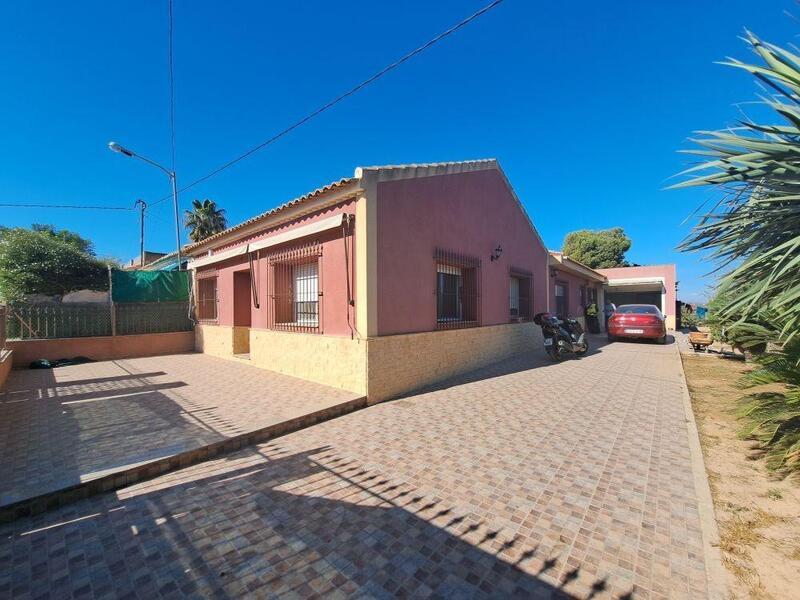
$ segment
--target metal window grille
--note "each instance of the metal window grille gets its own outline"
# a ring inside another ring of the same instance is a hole
[[[525,321],[530,320],[532,312],[531,300],[532,298],[532,274],[521,270],[513,269],[510,271],[509,286],[509,299],[510,317],[511,321]]]
[[[214,276],[198,276],[197,295],[197,314],[199,320],[217,320],[217,308],[218,304],[217,299],[217,278],[215,274]]]
[[[437,329],[452,329],[478,326],[480,321],[480,270],[481,262],[478,258],[443,249],[435,249],[434,258],[436,266],[436,289]]]
[[[301,332],[322,333],[322,266],[320,258],[322,254],[322,246],[317,242],[271,254],[268,258],[271,272],[271,310],[268,316],[268,327],[272,329]]]

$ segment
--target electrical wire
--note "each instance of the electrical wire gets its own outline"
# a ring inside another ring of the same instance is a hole
[[[433,38],[424,44],[411,51],[353,87],[284,129],[235,158],[225,163],[203,176],[180,188],[178,192],[183,192],[213,177],[269,145],[338,104],[401,65],[467,25],[503,2],[503,0],[495,0]],[[166,196],[150,204],[151,207],[172,197]]]
[[[35,208],[46,208],[69,209],[94,210],[113,210],[130,211],[135,210],[134,208],[115,206],[76,205],[44,204],[12,203],[0,203],[0,207],[12,207]]]
[[[176,151],[174,101],[174,72],[173,49],[173,0],[169,0],[168,7],[169,5],[168,48],[169,82],[169,115],[171,143],[171,170],[175,174],[176,166]]]
[[[180,188],[179,193],[184,192],[242,161],[328,110],[416,56],[467,25],[479,17],[501,4],[504,0],[496,0],[475,12],[422,45],[404,55],[353,87],[277,133],[233,159],[228,161],[205,175]],[[169,0],[169,72],[170,118],[172,170],[175,171],[176,146],[175,141],[174,112],[173,38],[173,1]],[[118,210],[131,211],[135,208],[110,206],[69,205],[32,204],[17,203],[0,203],[0,207],[44,208],[93,210]],[[148,207],[147,216],[151,216],[151,208],[173,197],[169,195],[152,202]]]

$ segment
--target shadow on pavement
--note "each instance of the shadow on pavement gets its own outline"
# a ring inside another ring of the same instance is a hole
[[[606,580],[582,572],[581,564],[561,572],[559,557],[540,552],[538,546],[524,546],[520,536],[509,537],[472,516],[424,495],[410,485],[392,481],[322,447],[289,455],[276,444],[269,444],[262,455],[250,449],[215,465],[228,463],[231,469],[203,478],[204,469],[194,468],[151,483],[165,487],[118,500],[111,494],[90,499],[59,510],[0,527],[0,593],[18,597],[53,593],[123,597],[199,596],[221,598],[250,597],[323,597],[337,592],[346,597],[531,598],[589,598],[607,590]],[[580,578],[585,592],[577,596],[567,591]]]

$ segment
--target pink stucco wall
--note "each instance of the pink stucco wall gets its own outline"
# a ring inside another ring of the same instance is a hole
[[[666,302],[665,312],[666,316],[675,316],[676,312],[676,292],[675,288],[676,280],[676,268],[675,264],[664,264],[662,265],[655,265],[631,267],[625,267],[606,269],[597,269],[598,272],[606,276],[609,280],[620,279],[626,279],[648,277],[663,277],[666,294],[665,302]]]
[[[547,254],[498,170],[486,170],[465,173],[379,182],[377,188],[377,288],[378,334],[385,335],[427,331],[436,329],[436,264],[433,257],[436,247],[480,258],[482,264],[480,269],[481,311],[480,326],[509,323],[509,269],[513,267],[533,273],[533,313],[546,310],[546,290]],[[499,242],[504,250],[500,260],[491,262],[489,256]]]
[[[568,284],[568,294],[569,300],[567,317],[583,317],[589,288],[600,289],[601,285],[590,280],[566,271],[556,265],[554,268],[558,271],[557,276],[550,279],[550,313],[556,313],[556,307],[555,286],[557,282],[564,282]],[[580,296],[580,291],[581,286],[586,286],[586,296],[582,302]]]
[[[317,239],[322,246],[320,289],[324,295],[320,298],[322,333],[327,335],[348,336],[352,333],[348,322],[348,313],[351,325],[355,323],[355,310],[347,305],[347,271],[345,267],[345,252],[341,229],[336,229],[291,241],[262,251],[260,260],[254,259],[255,274],[253,284],[258,287],[259,308],[254,307],[252,299],[246,300],[250,307],[250,325],[254,328],[266,328],[270,299],[270,270],[266,255],[271,252],[294,247]],[[235,280],[234,273],[249,270],[248,256],[240,256],[218,264],[201,268],[199,272],[217,271],[218,315],[217,324],[230,326],[235,324]],[[278,228],[266,229],[246,238],[220,247],[215,251],[220,252],[270,237],[313,222],[339,214],[355,214],[355,200],[350,200],[291,222]],[[355,293],[355,234],[353,227],[348,238],[349,279],[353,297]],[[247,320],[241,316],[245,301],[239,293],[238,324],[244,324]],[[243,279],[237,279],[241,287]]]

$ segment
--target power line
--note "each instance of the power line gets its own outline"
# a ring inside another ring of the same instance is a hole
[[[239,156],[223,164],[202,177],[179,189],[179,192],[183,192],[216,175],[243,160],[286,135],[372,83],[409,60],[467,25],[474,20],[501,4],[504,0],[495,0],[467,17],[422,45],[411,51],[355,86],[259,144],[251,148]],[[152,203],[151,207],[172,197],[166,196]]]
[[[173,0],[169,0],[169,19],[168,34],[169,40],[168,44],[169,84],[169,113],[171,144],[171,169],[173,173],[175,172],[176,162],[175,120],[174,116],[174,77],[173,48]]]
[[[46,208],[69,209],[94,210],[107,210],[130,211],[135,209],[129,207],[109,206],[81,205],[39,204],[17,203],[0,203],[0,207],[12,207],[35,208]]]

